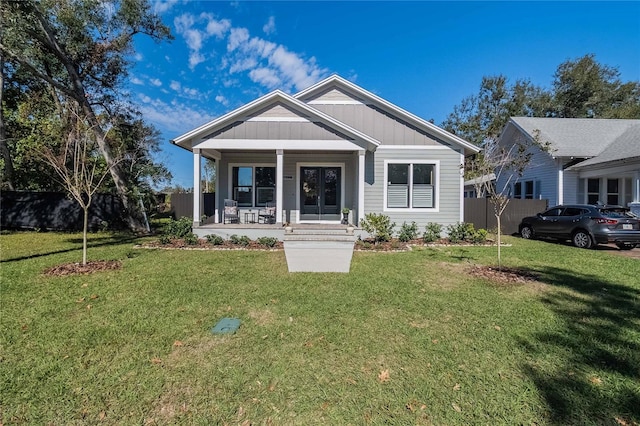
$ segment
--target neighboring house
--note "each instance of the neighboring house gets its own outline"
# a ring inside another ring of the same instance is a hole
[[[487,196],[486,189],[487,183],[491,183],[492,186],[495,186],[495,178],[496,178],[494,173],[490,173],[490,174],[474,178],[464,181],[464,198],[483,198]]]
[[[521,138],[536,139],[542,143],[549,143],[551,148],[548,152],[536,149],[529,166],[522,177],[511,185],[511,196],[515,198],[533,199],[547,199],[550,206],[559,204],[580,203],[602,203],[628,206],[632,203],[640,203],[640,120],[622,119],[573,119],[549,118],[512,117],[503,130],[499,143],[505,146],[511,145]],[[498,181],[498,187],[502,188],[505,183]]]
[[[344,79],[334,75],[293,96],[276,90],[187,133],[174,139],[173,143],[194,153],[194,193],[201,193],[201,158],[205,157],[217,161],[216,206],[223,206],[225,198],[236,200],[241,211],[240,221],[254,221],[251,212],[256,212],[268,202],[276,202],[276,223],[340,223],[342,208],[351,209],[351,220],[355,225],[368,213],[384,213],[397,223],[416,221],[422,229],[429,221],[445,225],[463,221],[463,170],[464,156],[479,151],[476,146],[404,110]],[[202,208],[200,197],[194,197],[194,229],[199,227]],[[223,222],[222,209],[216,209],[215,223]]]

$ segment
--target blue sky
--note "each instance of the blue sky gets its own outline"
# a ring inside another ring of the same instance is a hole
[[[307,1],[241,2],[163,0],[152,3],[175,37],[172,42],[157,44],[144,37],[137,38],[135,62],[128,87],[132,101],[138,105],[146,120],[161,131],[163,142],[159,160],[168,166],[174,177],[173,183],[192,188],[192,157],[190,153],[169,143],[171,139],[275,89],[295,93],[335,72],[412,113],[440,124],[463,98],[477,93],[482,76],[503,74],[511,80],[526,79],[539,86],[550,87],[556,67],[562,62],[592,53],[600,63],[619,68],[623,81],[640,80],[640,2],[311,2]]]

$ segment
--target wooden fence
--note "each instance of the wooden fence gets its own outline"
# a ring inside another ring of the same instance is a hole
[[[184,217],[193,218],[193,193],[172,193],[170,197],[171,211],[172,215],[176,220]],[[215,193],[203,193],[203,215],[210,217],[215,214]]]
[[[545,211],[548,206],[548,200],[511,199],[501,217],[501,226],[503,234],[513,234],[518,232],[518,226],[522,219],[527,216],[532,216],[539,212]],[[494,214],[493,206],[487,198],[464,198],[464,222],[473,224],[476,229],[481,228],[489,230],[497,229],[497,221]]]

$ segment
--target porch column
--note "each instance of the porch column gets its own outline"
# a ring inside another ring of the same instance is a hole
[[[640,170],[634,171],[634,175],[632,179],[632,200],[635,204],[640,202]]]
[[[555,204],[559,205],[563,204],[564,200],[564,172],[561,159],[557,159],[558,171],[558,183],[557,190],[558,188],[557,203]]]
[[[195,148],[193,149],[194,167],[194,172],[193,201],[193,226],[195,227],[199,226],[200,222],[201,212],[201,156],[200,149]]]
[[[283,223],[283,192],[284,188],[283,184],[284,180],[283,176],[283,150],[276,150],[277,161],[276,166],[276,223]]]
[[[357,217],[358,218],[354,217],[355,223],[354,225],[358,225],[361,219],[364,219],[365,199],[365,158],[366,150],[358,150],[358,190]]]

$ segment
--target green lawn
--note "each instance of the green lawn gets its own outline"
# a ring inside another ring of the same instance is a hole
[[[581,250],[559,244],[506,238],[513,246],[503,248],[503,263],[540,273],[539,283],[499,285],[467,274],[469,264],[493,264],[496,248],[479,247],[422,249],[401,253],[355,253],[350,274],[288,274],[283,252],[135,250],[136,239],[124,235],[91,234],[89,260],[122,260],[123,269],[82,276],[49,278],[41,273],[48,267],[81,259],[80,234],[38,233],[1,234],[0,415],[1,424],[327,424],[637,424],[640,420],[640,262],[605,251]],[[210,329],[223,317],[239,317],[243,322],[237,334],[230,336],[211,335]]]

